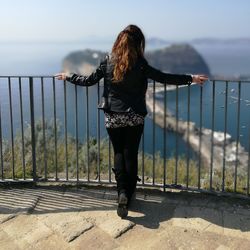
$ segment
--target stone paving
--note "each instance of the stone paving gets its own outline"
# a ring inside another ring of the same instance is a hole
[[[35,186],[19,187],[0,187],[0,249],[97,249],[219,249],[250,249],[250,200],[223,197],[203,194],[171,191],[164,193],[158,190],[138,189],[126,219],[119,218],[116,213],[117,201],[117,194],[114,188],[93,186],[86,186],[48,185],[40,184]]]

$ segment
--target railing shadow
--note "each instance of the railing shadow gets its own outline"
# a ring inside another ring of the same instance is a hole
[[[162,193],[162,195],[156,197],[150,196],[149,200],[137,200],[131,205],[130,211],[137,212],[143,215],[139,217],[128,216],[127,219],[135,223],[151,229],[157,229],[162,222],[166,222],[172,219],[179,219],[176,224],[185,226],[193,224],[187,219],[201,219],[205,221],[199,223],[204,224],[204,230],[207,225],[212,224],[225,228],[239,230],[243,232],[247,232],[250,231],[250,210],[249,201],[225,197],[218,197],[206,194],[198,194],[183,192],[178,193]]]
[[[239,230],[243,232],[250,231],[250,208],[248,200],[242,200],[234,198],[221,197],[205,194],[198,194],[185,192],[173,193],[169,192],[165,193],[155,190],[138,190],[137,198],[131,202],[130,211],[127,219],[146,228],[155,229],[159,228],[162,223],[168,222],[173,219],[183,219],[183,223],[186,219],[199,218],[211,224],[226,228]],[[38,215],[50,213],[62,213],[86,211],[115,211],[117,206],[117,195],[114,189],[106,187],[101,189],[97,188],[69,189],[71,188],[53,186],[53,187],[20,188],[6,189],[0,189],[0,215],[7,215],[23,213]]]

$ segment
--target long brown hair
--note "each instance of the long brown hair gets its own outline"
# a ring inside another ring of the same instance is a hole
[[[145,38],[141,30],[138,26],[134,25],[128,25],[126,28],[119,33],[115,42],[112,49],[112,59],[114,64],[113,79],[116,82],[121,81],[128,70],[130,70],[136,62],[137,58],[140,57],[144,57],[145,43]]]

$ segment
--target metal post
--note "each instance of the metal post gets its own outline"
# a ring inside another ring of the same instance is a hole
[[[97,112],[97,139],[98,153],[97,157],[98,173],[98,182],[100,182],[100,109],[98,109]],[[98,82],[97,87],[97,100],[99,104],[100,101],[100,82]]]
[[[200,184],[201,186],[200,182],[201,176],[201,152],[202,136],[202,118],[203,120],[202,111],[202,107],[203,101],[202,103],[203,95],[203,88],[204,87],[200,86],[200,118],[199,131],[200,129],[199,136],[199,160],[198,177],[198,189],[200,189]]]
[[[212,90],[212,119],[211,130],[212,128],[211,133],[211,150],[210,167],[210,190],[212,190],[213,182],[213,156],[214,150],[213,152],[214,142],[214,130],[215,114],[215,81],[213,81]]]
[[[248,151],[248,163],[247,178],[247,194],[249,197],[250,193],[250,126],[249,129],[249,138],[248,142],[249,140]]]
[[[153,81],[153,135],[152,133],[153,137],[152,140],[153,138],[153,180],[152,185],[156,184],[155,183],[155,81]]]
[[[190,137],[190,85],[188,85],[188,105],[187,109],[188,107],[187,114],[187,173],[186,186],[187,190],[189,186],[189,173],[190,161],[189,157],[190,159],[190,147],[189,143]]]
[[[108,169],[109,179],[109,183],[111,183],[111,142],[109,137],[108,142]]]
[[[4,177],[4,167],[3,152],[3,148],[2,141],[3,143],[2,132],[2,124],[1,109],[1,102],[0,105],[0,148],[1,164],[1,178],[3,181]]]
[[[76,143],[75,147],[76,151],[76,169],[77,171],[76,170],[77,183],[79,180],[79,163],[78,146],[78,108],[77,104],[78,100],[77,91],[77,85],[75,85],[75,127]]]
[[[166,113],[167,107],[167,95],[166,84],[164,84],[164,129],[163,133],[164,131],[163,138],[164,139],[163,146],[164,146],[163,149],[163,162],[164,160],[163,165],[163,189],[165,193],[166,190],[166,160],[167,162],[166,155],[166,121],[167,117]]]
[[[143,137],[145,137],[144,132],[143,130],[142,137],[142,183],[144,186],[145,180],[145,175],[144,170],[145,172],[144,165],[144,147],[145,149],[144,142],[145,138]]]
[[[10,119],[11,127],[10,125],[11,139],[11,144],[12,160],[12,178],[14,181],[15,177],[15,167],[14,150],[14,144],[13,127],[13,121],[12,106],[12,102],[11,85],[11,79],[12,78],[8,77],[8,81],[9,97],[10,113]]]
[[[226,150],[226,141],[227,125],[227,111],[228,95],[228,81],[226,81],[225,99],[225,109],[224,126],[224,136],[223,153],[223,166],[222,183],[222,190],[224,193],[225,189],[225,166]]]
[[[31,130],[31,139],[32,151],[32,155],[33,173],[33,181],[37,181],[36,168],[36,150],[35,131],[35,127],[34,110],[34,101],[33,84],[33,78],[31,77],[29,77],[29,81],[30,99],[30,112]]]
[[[22,98],[22,90],[21,81],[21,77],[19,77],[19,90],[20,106],[20,112],[21,128],[21,132],[22,148],[22,161],[23,173],[23,177],[24,181],[26,179],[25,166],[25,161],[24,144],[24,136],[23,119],[23,115]]]
[[[43,154],[44,160],[44,177],[46,181],[47,179],[47,156],[46,139],[45,131],[46,127],[45,120],[45,115],[44,98],[44,79],[45,78],[41,77],[41,86],[42,102],[42,116],[43,132],[43,141],[44,145],[43,143],[44,156]]]
[[[178,129],[179,123],[178,125],[179,113],[178,105],[179,89],[177,84],[176,87],[176,129],[175,142],[176,146],[175,157],[175,179],[174,184],[177,185],[178,181],[178,155],[179,151],[178,144]]]
[[[66,180],[68,180],[68,155],[67,138],[67,94],[66,81],[64,81],[64,129],[65,127],[64,131],[65,145],[65,166],[66,176]]]
[[[238,161],[238,154],[239,138],[240,122],[240,109],[241,93],[241,83],[239,80],[238,85],[239,83],[238,88],[238,100],[237,117],[237,131],[236,148],[236,155],[235,166],[234,183],[234,192],[236,192],[237,186],[237,177]]]
[[[86,132],[87,136],[86,141],[87,139],[87,180],[89,183],[90,179],[90,175],[89,160],[89,99],[88,90],[88,86],[86,86]]]
[[[54,159],[56,175],[55,178],[56,182],[58,180],[57,161],[57,131],[56,114],[56,98],[55,91],[56,93],[55,86],[55,77],[53,77],[53,99],[54,115],[54,138],[55,136],[54,143],[54,148],[55,152]]]

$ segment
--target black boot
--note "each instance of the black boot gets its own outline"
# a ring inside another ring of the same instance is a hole
[[[138,176],[135,177],[137,178],[133,180],[131,177],[132,181],[129,182],[127,195],[128,197],[128,208],[132,200],[135,200],[136,192],[136,185],[138,181],[142,181],[141,180]]]
[[[121,190],[118,195],[118,200],[117,215],[123,219],[127,217],[128,213],[128,198],[125,190]]]

